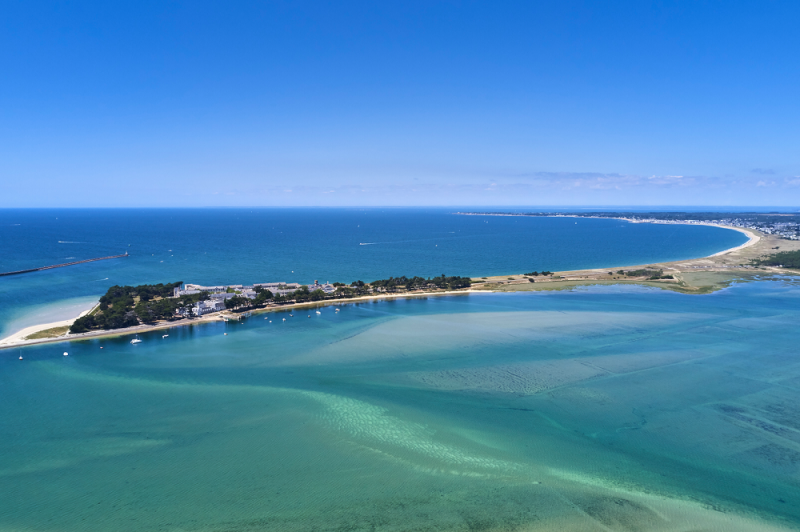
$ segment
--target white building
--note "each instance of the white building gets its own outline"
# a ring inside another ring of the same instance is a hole
[[[228,286],[205,286],[193,284],[185,284],[185,291],[196,290],[195,294],[204,291],[212,293],[219,293],[227,291]],[[242,287],[239,285],[234,285],[230,287],[235,289],[235,286]]]
[[[223,300],[208,300],[199,302],[192,307],[192,312],[197,316],[201,316],[213,312],[217,312],[225,309],[225,304]]]
[[[214,293],[209,296],[211,300],[216,301],[223,301],[223,302],[228,299],[230,299],[237,295],[238,294],[232,293],[223,292],[221,293]]]
[[[184,295],[188,295],[197,294],[201,292],[200,290],[192,289],[188,289],[184,290],[179,287],[175,287],[173,291],[173,297],[179,297]]]

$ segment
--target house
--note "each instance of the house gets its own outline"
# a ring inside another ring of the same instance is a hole
[[[197,316],[201,316],[213,312],[217,312],[225,309],[225,305],[224,300],[208,300],[199,302],[192,307],[192,312]]]
[[[308,285],[308,289],[311,293],[316,290],[322,290],[325,294],[329,294],[334,293],[336,289],[333,285],[329,283],[321,284],[316,280],[315,280],[313,285]]]
[[[200,290],[192,289],[182,289],[179,287],[175,287],[173,290],[173,297],[177,297],[176,298],[181,296],[186,295],[196,294],[201,292]]]
[[[268,290],[275,296],[283,296],[294,292],[299,289],[301,285],[297,283],[271,282],[273,283],[257,283],[253,285],[253,288],[258,287]]]
[[[195,293],[203,292],[204,291],[212,293],[217,293],[226,292],[228,286],[206,286],[191,284],[185,284],[185,290],[198,290]]]

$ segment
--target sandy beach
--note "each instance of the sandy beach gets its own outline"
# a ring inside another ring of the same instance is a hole
[[[756,244],[760,241],[761,237],[754,232],[754,231],[742,228],[729,226],[724,226],[717,224],[701,224],[717,227],[736,230],[748,236],[749,241],[739,246],[732,248],[710,255],[710,257],[715,257],[729,254],[730,253],[750,247]]]

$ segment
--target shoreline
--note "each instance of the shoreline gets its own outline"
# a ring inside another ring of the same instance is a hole
[[[678,277],[677,282],[649,281],[640,279],[608,278],[598,277],[610,270],[633,269],[660,266],[671,273],[693,268],[704,269],[709,267],[695,265],[711,259],[733,255],[771,239],[750,229],[707,223],[666,222],[690,225],[705,225],[738,231],[748,236],[748,241],[740,245],[700,258],[663,263],[624,266],[555,272],[559,277],[531,283],[518,274],[471,278],[478,279],[471,288],[462,290],[389,294],[378,294],[345,299],[326,300],[269,307],[249,311],[255,314],[305,308],[311,308],[388,299],[460,295],[474,293],[558,290],[581,285],[599,284],[608,285],[623,285],[634,284],[673,289],[685,280]],[[238,320],[240,315],[226,311],[217,312],[193,319],[185,319],[148,325],[140,325],[123,329],[103,330],[56,337],[26,340],[27,336],[53,328],[71,325],[76,319],[94,310],[98,304],[73,319],[27,327],[0,340],[0,350],[9,349],[41,344],[77,341],[85,339],[105,338],[135,334],[191,325],[223,321],[228,317]],[[737,262],[733,265],[720,265],[725,270],[747,267]],[[656,221],[641,222],[622,218],[614,218],[632,223],[660,223]],[[523,216],[508,214],[487,214],[487,216]]]
[[[491,216],[514,217],[569,218],[581,218],[602,219],[619,220],[637,224],[642,223],[646,223],[666,225],[700,225],[732,230],[742,233],[748,236],[749,240],[745,243],[741,245],[721,251],[703,258],[709,258],[723,255],[755,245],[761,238],[753,230],[739,227],[707,222],[691,221],[640,220],[638,220],[622,217],[612,217],[582,216],[575,214],[534,216],[525,214],[503,213],[482,213],[456,212],[455,215],[470,216]],[[690,260],[698,260],[696,259],[687,259]]]
[[[83,340],[116,337],[200,324],[232,320],[237,321],[241,318],[241,314],[225,311],[211,313],[195,319],[183,319],[149,325],[145,324],[121,329],[89,331],[85,333],[69,334],[63,336],[28,340],[23,339],[10,343],[10,339],[21,336],[24,331],[26,336],[32,334],[27,330],[36,328],[43,330],[71,324],[75,319],[29,327],[0,340],[0,351],[10,349],[42,344],[68,342]],[[389,299],[441,296],[451,296],[485,292],[485,290],[466,289],[436,292],[423,292],[373,295],[351,298],[299,303],[255,309],[249,311],[252,315],[307,308],[314,308]],[[85,311],[80,317],[91,311]]]

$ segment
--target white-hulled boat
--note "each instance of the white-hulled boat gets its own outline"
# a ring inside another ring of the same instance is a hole
[[[137,344],[142,342],[143,341],[139,339],[138,336],[137,337],[131,340],[130,343],[133,344]]]

